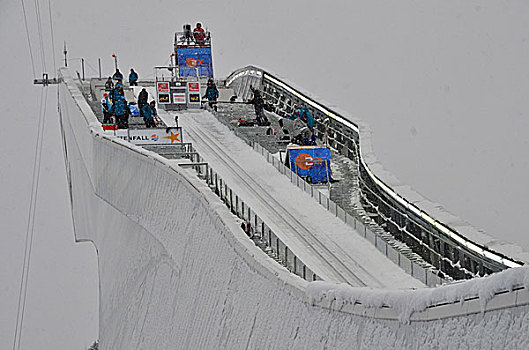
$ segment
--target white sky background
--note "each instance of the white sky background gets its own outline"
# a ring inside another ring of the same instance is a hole
[[[219,78],[247,64],[262,66],[367,121],[374,131],[374,146],[381,163],[401,180],[458,216],[496,236],[522,245],[529,251],[529,236],[525,232],[525,220],[529,199],[529,169],[527,137],[529,130],[529,3],[525,1],[376,1],[268,1],[255,3],[241,0],[209,1],[63,1],[52,1],[57,64],[62,63],[62,43],[67,42],[71,66],[81,71],[78,58],[85,57],[87,77],[97,75],[97,58],[101,57],[105,76],[112,73],[111,52],[117,52],[122,72],[127,73],[132,65],[142,77],[152,74],[152,66],[166,63],[171,52],[174,32],[181,29],[183,23],[200,21],[213,32],[214,65]],[[56,112],[55,88],[50,87],[36,225],[22,348],[77,348],[85,346],[97,336],[97,275],[94,249],[88,244],[74,245],[64,165]],[[13,339],[31,184],[34,146],[41,88],[31,86],[32,73],[20,1],[0,0],[0,45],[3,49],[0,94],[4,124],[0,131],[1,152],[0,157],[1,239],[0,250],[0,340]],[[33,2],[26,1],[37,74],[41,73]],[[51,63],[47,1],[40,0],[48,67]]]

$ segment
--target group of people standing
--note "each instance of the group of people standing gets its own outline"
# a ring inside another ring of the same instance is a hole
[[[131,105],[126,101],[123,85],[123,74],[117,69],[113,76],[108,78],[105,84],[105,92],[101,101],[101,108],[103,115],[103,124],[108,124],[112,123],[112,116],[118,129],[124,129],[128,128],[128,121],[131,114]],[[138,107],[140,116],[143,117],[145,124],[147,128],[156,127],[155,119],[157,112],[154,99],[150,104],[147,103],[148,95],[146,90],[142,89],[138,97]],[[129,86],[137,86],[138,75],[132,68],[129,77]],[[114,86],[114,80],[118,81]]]

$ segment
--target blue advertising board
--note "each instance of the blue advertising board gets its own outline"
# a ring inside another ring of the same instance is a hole
[[[326,147],[308,146],[298,147],[289,147],[287,148],[290,165],[290,169],[299,176],[305,178],[309,182],[314,183],[318,183],[330,181],[332,179],[330,166],[331,162],[331,156],[330,149]]]
[[[189,47],[185,48],[177,48],[177,54],[179,73],[181,77],[195,77],[197,73],[195,68],[198,68],[199,77],[209,77],[213,78],[213,71],[211,51],[211,47]]]

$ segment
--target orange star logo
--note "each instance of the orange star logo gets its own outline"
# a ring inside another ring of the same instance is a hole
[[[166,136],[162,138],[169,139],[171,140],[171,144],[173,144],[174,141],[180,141],[179,138],[179,133],[174,134],[171,130],[170,132],[171,134],[170,136]]]

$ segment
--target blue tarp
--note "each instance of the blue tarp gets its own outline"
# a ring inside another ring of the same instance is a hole
[[[325,147],[302,147],[298,148],[288,148],[288,155],[290,163],[290,169],[299,176],[307,179],[308,182],[315,183],[326,182],[332,179],[330,166],[331,158],[330,149]]]
[[[196,70],[194,67],[198,68],[199,77],[213,77],[213,68],[212,63],[211,48],[195,48],[191,47],[189,48],[178,48],[177,51],[179,72],[180,76],[185,77],[192,76],[196,76]]]
[[[129,108],[131,116],[136,117],[140,115],[138,106],[136,105],[129,104]]]

